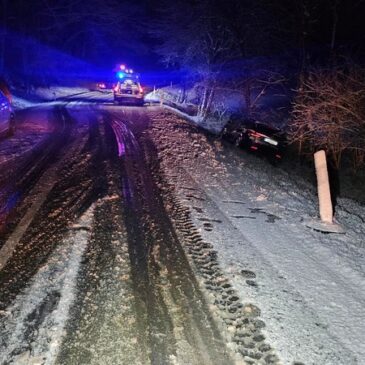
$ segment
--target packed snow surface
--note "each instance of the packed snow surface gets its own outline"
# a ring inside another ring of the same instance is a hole
[[[179,198],[190,210],[191,216],[205,241],[210,242],[217,252],[219,262],[244,304],[253,304],[261,309],[261,319],[267,324],[263,331],[267,340],[277,351],[284,364],[302,363],[308,365],[365,365],[365,259],[365,207],[350,199],[339,199],[336,209],[336,220],[346,228],[346,234],[325,234],[310,229],[305,225],[306,221],[318,215],[318,205],[315,189],[295,172],[289,173],[278,167],[271,166],[267,161],[229,146],[225,146],[216,138],[208,137],[199,129],[175,115],[153,108],[151,114],[151,127],[148,133],[155,144],[162,170],[174,187]],[[88,239],[88,232],[83,230],[67,239],[63,255],[58,252],[51,258],[56,264],[56,271],[60,270],[66,273],[57,279],[62,293],[70,293],[56,301],[68,307],[75,289],[66,283],[72,283]],[[4,142],[1,147],[2,156],[1,165],[8,163],[19,142],[23,142],[21,152],[26,153],[32,144],[40,143],[50,132],[45,113],[40,111],[33,120],[25,119],[13,138]],[[40,300],[47,294],[47,289],[39,286],[44,277],[54,280],[49,270],[53,265],[47,264],[40,270],[31,286],[18,298],[17,302],[2,315],[14,318],[21,312],[26,315],[33,308],[29,303]],[[43,337],[42,347],[60,341],[65,319],[61,316],[48,318],[56,330],[56,336],[51,341],[48,331]],[[13,321],[14,336],[20,336],[25,328]],[[85,226],[91,226],[91,215],[85,215]],[[20,360],[29,361],[29,354],[25,352]],[[193,119],[194,123],[201,126],[201,120]],[[28,141],[28,133],[32,133],[32,141]],[[53,357],[57,350],[49,352]],[[39,357],[44,349],[39,349]]]
[[[194,127],[189,127],[176,116],[167,113],[156,125],[156,131],[152,133],[159,148],[163,168],[174,181],[179,196],[190,209],[194,222],[200,229],[203,239],[213,244],[218,253],[220,263],[229,276],[244,303],[252,303],[260,308],[262,318],[266,324],[265,334],[270,343],[277,348],[279,356],[285,364],[291,364],[295,361],[307,364],[336,365],[365,364],[365,294],[364,267],[365,208],[353,201],[340,198],[336,211],[336,219],[348,230],[345,235],[325,234],[309,229],[303,222],[318,215],[317,199],[315,189],[294,174],[290,174],[260,158],[229,147],[224,148],[218,140],[210,140]]]

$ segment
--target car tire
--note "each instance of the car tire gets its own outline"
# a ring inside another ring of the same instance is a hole
[[[267,156],[267,159],[272,166],[276,167],[280,164],[281,160],[272,155],[268,155],[270,156]]]
[[[247,134],[244,134],[241,139],[241,143],[240,145],[245,148],[250,148],[253,144],[252,140],[251,140]]]

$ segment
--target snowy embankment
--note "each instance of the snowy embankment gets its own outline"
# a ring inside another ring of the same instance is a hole
[[[45,87],[34,88],[27,93],[15,90],[14,93],[12,103],[15,110],[18,110],[38,105],[45,102],[49,102],[82,94],[90,92],[90,90],[85,88],[77,87],[72,87],[52,86],[47,88]]]
[[[160,88],[147,95],[146,99],[150,98],[154,102],[159,102],[166,107],[170,107],[185,118],[215,134],[220,132],[231,117],[239,115],[244,116],[247,109],[244,95],[240,92],[236,90],[228,88],[216,88],[207,119],[198,116],[198,106],[202,97],[198,84],[192,87],[188,88],[184,91],[181,85],[177,84]],[[257,90],[252,91],[251,99],[252,97],[255,118],[269,125],[285,129],[288,118],[288,108],[290,104],[290,98],[289,93],[285,94],[282,90],[277,90],[273,88],[265,90],[262,94]]]
[[[214,134],[219,134],[225,125],[226,121],[221,121],[213,118],[205,119],[201,117],[196,115],[192,115],[189,111],[195,106],[192,104],[181,103],[177,103],[171,95],[171,94],[159,89],[146,95],[145,100],[149,104],[158,103],[167,109],[173,112],[188,121]]]
[[[365,208],[353,201],[340,198],[335,217],[347,230],[346,235],[329,235],[311,230],[305,226],[304,221],[319,214],[315,189],[297,176],[271,166],[264,160],[224,146],[218,141],[210,141],[195,128],[170,113],[165,113],[154,120],[150,134],[157,146],[162,169],[169,178],[179,197],[189,209],[192,218],[205,242],[210,242],[218,254],[218,261],[226,273],[244,305],[252,304],[261,310],[260,318],[267,324],[263,331],[267,340],[276,350],[284,364],[329,365],[364,365],[365,353],[365,330],[363,325],[365,318],[365,249],[364,245],[365,229]]]

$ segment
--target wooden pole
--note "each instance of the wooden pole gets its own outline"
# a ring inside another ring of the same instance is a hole
[[[320,150],[314,154],[315,167],[317,179],[317,183],[319,203],[320,217],[323,222],[329,223],[333,224],[333,209],[332,205],[330,189],[328,173],[325,150]]]

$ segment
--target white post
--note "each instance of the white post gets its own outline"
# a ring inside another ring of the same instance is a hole
[[[317,178],[317,183],[319,203],[320,217],[323,222],[328,223],[333,223],[333,210],[331,198],[330,189],[326,159],[326,155],[324,150],[320,150],[314,154],[314,159]]]

